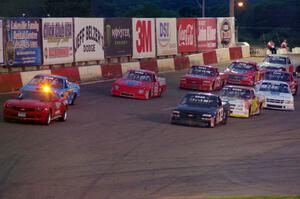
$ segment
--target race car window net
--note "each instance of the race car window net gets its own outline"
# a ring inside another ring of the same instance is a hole
[[[203,96],[195,95],[186,95],[181,102],[181,104],[185,104],[194,106],[211,107],[217,107],[218,103],[217,97],[207,96],[201,95]]]
[[[32,85],[44,85],[46,84],[52,87],[53,88],[59,89],[63,88],[63,80],[58,78],[52,78],[40,76],[37,76],[35,77],[27,84]]]
[[[256,70],[255,66],[251,64],[243,63],[235,62],[231,64],[230,67],[231,69],[238,70],[254,71]]]
[[[290,74],[286,73],[271,72],[267,72],[264,77],[265,80],[271,80],[280,81],[289,82],[290,80]]]
[[[273,92],[286,93],[290,93],[289,86],[285,84],[274,84],[267,82],[264,83],[263,82],[259,88],[259,91],[268,91]]]
[[[282,57],[275,57],[269,56],[265,58],[264,62],[266,62],[276,64],[280,64],[285,65],[286,63],[286,58]]]
[[[40,92],[24,92],[20,93],[17,97],[17,99],[29,99],[43,101],[47,102],[51,101],[52,97],[53,97],[51,93],[47,93],[47,94]]]
[[[251,93],[249,89],[232,88],[228,88],[226,87],[222,89],[221,96],[237,98],[246,99],[251,99]]]
[[[211,76],[209,77],[215,76],[216,73],[215,73],[214,69],[205,67],[195,67],[195,66],[191,68],[188,72],[188,74],[203,76]]]
[[[129,71],[126,75],[126,78],[131,80],[142,81],[150,82],[154,82],[154,75],[144,72]]]

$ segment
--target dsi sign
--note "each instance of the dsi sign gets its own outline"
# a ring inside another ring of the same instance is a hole
[[[168,55],[172,55],[177,54],[177,48],[176,19],[174,18],[160,18],[156,19],[156,30],[157,50],[157,55],[159,56]]]
[[[155,57],[155,34],[154,29],[155,31],[154,24],[154,20],[153,18],[149,19],[141,18],[133,18],[132,22],[133,24],[133,58],[142,58]]]

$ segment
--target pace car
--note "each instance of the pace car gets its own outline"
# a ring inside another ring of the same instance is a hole
[[[166,80],[165,78],[157,77],[157,76],[154,72],[147,70],[129,70],[125,76],[124,77],[117,80],[112,84],[111,93],[112,95],[139,99],[149,99],[153,97],[160,97],[165,90],[166,92]]]
[[[288,83],[279,81],[267,80],[263,80],[257,87],[257,95],[263,98],[264,98],[263,108],[273,109],[282,110],[295,110],[294,102],[294,98],[291,91],[289,86]]]
[[[269,80],[280,81],[288,83],[290,88],[293,95],[296,95],[298,90],[298,80],[295,78],[294,77],[292,73],[284,71],[267,71],[264,76],[264,80]]]
[[[48,125],[50,124],[52,120],[58,119],[61,121],[66,121],[68,113],[67,103],[65,98],[58,95],[51,91],[49,87],[45,86],[42,90],[38,91],[24,91],[18,94],[16,98],[8,100],[4,104],[3,115],[5,121],[22,121],[35,122],[43,124]]]
[[[259,115],[261,112],[263,101],[263,99],[255,95],[255,89],[251,87],[237,86],[227,85],[222,89],[221,94],[221,98],[223,102],[228,102],[230,105],[230,116],[233,117],[239,117],[248,118],[253,115]]]
[[[226,124],[230,109],[228,103],[222,103],[221,98],[216,95],[208,93],[198,93],[190,92],[184,96],[180,103],[173,111],[171,115],[171,124],[180,124],[194,126],[200,126],[204,124],[208,125],[208,126],[214,128],[218,123]]]
[[[274,54],[266,56],[262,63],[260,63],[258,64],[261,70],[262,69],[274,69],[283,70],[284,67],[284,70],[293,73],[294,71],[294,67],[292,61],[289,57],[288,55],[281,55]]]
[[[259,68],[257,64],[253,62],[234,61],[224,72],[225,73],[227,78],[226,82],[230,84],[234,84],[248,86],[254,86],[256,82],[257,82],[262,79],[264,72],[264,71],[259,70]]]
[[[179,87],[183,89],[187,89],[203,91],[213,91],[221,89],[224,86],[225,82],[225,76],[222,74],[220,74],[217,67],[209,66],[192,66],[186,75],[183,76],[180,81],[180,85]]]
[[[69,82],[67,78],[62,76],[50,75],[40,74],[35,76],[29,82],[20,89],[21,92],[28,91],[36,90],[40,90],[46,85],[50,87],[52,91],[61,96],[63,96],[67,99],[67,103],[70,105],[74,105],[75,101],[80,95],[80,87],[77,83]]]

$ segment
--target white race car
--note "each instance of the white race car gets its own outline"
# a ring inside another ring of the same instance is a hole
[[[248,118],[252,115],[259,115],[261,112],[262,105],[263,103],[263,99],[255,95],[255,89],[251,87],[227,85],[223,88],[221,92],[221,96],[222,102],[228,102],[230,105],[230,116],[233,117],[237,117]]]
[[[258,85],[257,86],[257,95],[263,97],[264,99],[263,108],[273,109],[284,110],[295,110],[294,102],[294,98],[291,92],[290,88],[288,84],[284,82],[268,80],[264,80]]]

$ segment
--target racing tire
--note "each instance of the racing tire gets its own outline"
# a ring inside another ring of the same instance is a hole
[[[145,99],[148,100],[151,98],[151,91],[150,91],[146,93],[146,95]]]
[[[74,105],[75,103],[76,97],[77,99],[77,94],[73,94],[75,95],[73,97],[70,105]]]
[[[50,111],[47,116],[46,120],[44,124],[46,125],[50,125],[52,119],[51,115],[51,111]]]
[[[216,117],[214,117],[213,120],[210,121],[209,126],[210,128],[214,128],[216,125]]]
[[[248,111],[247,118],[250,118],[251,114],[251,106],[250,106]]]
[[[258,111],[259,112],[255,115],[260,115],[262,110],[262,104],[260,104]]]
[[[63,122],[67,120],[68,112],[67,107],[64,112],[59,119],[59,121]]]
[[[228,113],[225,113],[224,117],[222,121],[222,124],[225,125],[227,124],[228,118]]]
[[[7,123],[11,121],[7,118],[5,117],[4,116],[3,121]]]

